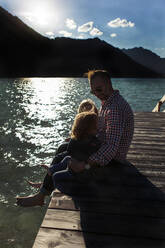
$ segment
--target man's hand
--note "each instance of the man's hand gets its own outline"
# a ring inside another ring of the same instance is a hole
[[[97,164],[96,162],[89,159],[88,159],[87,163],[91,165],[89,166],[98,166],[98,162]]]
[[[85,168],[85,162],[83,161],[79,161],[73,158],[71,158],[71,159],[68,166],[70,168],[76,173],[82,172]]]

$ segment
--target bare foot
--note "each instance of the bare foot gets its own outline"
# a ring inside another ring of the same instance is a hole
[[[25,197],[16,197],[17,201],[17,203],[16,201],[17,205],[24,207],[40,206],[43,206],[44,204],[44,200],[45,196],[41,193],[40,192],[34,195],[32,195]]]
[[[31,182],[33,181],[26,180],[28,183],[29,184],[33,187],[36,188],[40,188],[42,184],[41,182],[36,182],[38,183],[34,182]]]

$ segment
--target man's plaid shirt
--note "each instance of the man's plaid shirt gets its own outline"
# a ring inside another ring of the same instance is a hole
[[[126,160],[127,153],[132,140],[134,129],[134,116],[130,106],[122,96],[120,95],[118,90],[114,90],[113,94],[111,95],[107,101],[103,102],[99,113],[98,133],[98,137],[102,144],[100,149],[95,153],[91,155],[89,159],[94,162],[102,166],[106,165],[113,159],[123,162]]]

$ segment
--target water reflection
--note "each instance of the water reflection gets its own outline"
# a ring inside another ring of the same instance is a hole
[[[14,205],[16,195],[26,195],[36,191],[26,184],[26,179],[39,180],[43,178],[45,172],[37,166],[43,162],[50,163],[54,154],[56,148],[68,135],[75,114],[80,101],[87,96],[83,92],[84,86],[84,82],[77,85],[79,81],[74,79],[59,79],[21,78],[23,79],[3,80],[0,84],[0,133],[1,137],[0,142],[0,172],[1,176],[0,193],[0,212],[1,224],[3,227],[3,232],[0,237],[3,247],[31,247],[37,231],[42,220],[46,207],[41,210],[27,209],[20,209]],[[20,232],[26,235],[20,237]],[[26,246],[23,242],[27,239]],[[18,225],[14,225],[17,219]],[[87,83],[84,87],[89,87]]]

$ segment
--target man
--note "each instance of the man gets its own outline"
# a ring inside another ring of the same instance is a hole
[[[131,108],[124,98],[120,95],[118,90],[113,89],[109,73],[103,70],[97,70],[93,71],[88,71],[88,78],[90,85],[92,95],[93,93],[101,102],[101,108],[99,113],[98,136],[102,144],[100,149],[96,153],[91,155],[88,161],[89,165],[99,164],[101,166],[105,166],[109,164],[112,160],[121,162],[126,164],[126,158],[128,151],[130,145],[133,137],[134,127],[134,117]],[[79,172],[83,170],[85,166],[74,163],[71,168]]]
[[[88,71],[88,78],[90,85],[92,95],[93,93],[101,102],[101,108],[99,112],[98,137],[101,141],[101,145],[100,149],[89,157],[88,164],[85,164],[85,162],[80,162],[73,160],[70,166],[74,172],[78,173],[83,171],[87,168],[91,167],[95,165],[104,166],[117,163],[126,163],[126,158],[128,150],[132,140],[134,128],[134,117],[131,108],[124,98],[120,95],[118,90],[113,89],[109,73],[103,70]],[[49,186],[50,184],[48,175],[46,176],[42,187],[39,193],[35,195],[23,198],[17,198],[17,204],[23,206],[30,206],[41,205],[44,203],[44,199],[47,194],[49,194]]]

